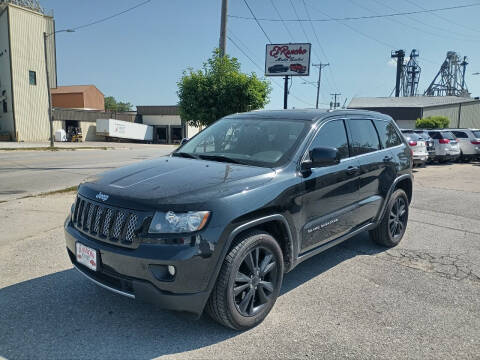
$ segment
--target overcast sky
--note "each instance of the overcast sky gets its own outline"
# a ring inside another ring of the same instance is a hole
[[[199,68],[218,44],[219,35],[221,0],[154,0],[125,14],[99,24],[81,29],[73,33],[57,33],[57,60],[59,85],[94,84],[105,94],[136,105],[168,105],[177,103],[177,82],[187,67]],[[395,84],[395,65],[390,58],[391,49],[404,49],[408,55],[413,47],[420,52],[419,62],[422,68],[419,90],[423,93],[438,71],[447,51],[452,50],[468,58],[466,82],[473,96],[480,96],[480,75],[471,75],[480,71],[480,6],[404,16],[344,21],[303,22],[293,21],[281,22],[259,21],[273,43],[290,42],[312,42],[312,62],[329,62],[331,66],[324,70],[320,102],[327,106],[333,92],[342,93],[341,102],[356,96],[389,96]],[[414,0],[272,0],[283,19],[289,20],[302,19],[324,19],[378,15],[438,8],[471,4],[479,1]],[[139,4],[143,0],[43,0],[41,5],[54,11],[57,30],[83,25]],[[252,63],[233,43],[227,43],[227,52],[240,60],[243,72],[255,72],[262,77],[265,58],[265,45],[268,41],[254,20],[228,18],[228,34],[256,64]],[[302,108],[315,106],[316,87],[301,83],[305,80],[316,82],[318,72],[313,67],[307,79],[294,78],[288,107]],[[258,18],[280,19],[270,0],[246,0]],[[276,78],[268,108],[281,108],[283,104],[283,82]],[[229,15],[252,17],[243,0],[229,0]]]

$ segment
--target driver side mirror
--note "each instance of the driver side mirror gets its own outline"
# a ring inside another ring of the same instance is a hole
[[[321,167],[329,166],[338,164],[340,161],[340,156],[339,152],[337,148],[327,147],[318,147],[313,149],[309,151],[310,159],[302,163],[302,170],[304,170]]]
[[[189,138],[183,138],[180,143],[180,146],[182,146],[189,141]]]

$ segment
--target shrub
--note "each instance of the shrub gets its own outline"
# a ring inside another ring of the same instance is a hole
[[[434,129],[437,128],[441,129],[449,127],[450,121],[448,117],[442,116],[432,116],[424,118],[420,118],[416,120],[416,128],[430,128]]]

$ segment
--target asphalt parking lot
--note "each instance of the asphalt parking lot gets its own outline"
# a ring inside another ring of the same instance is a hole
[[[246,359],[269,358],[392,358],[463,359],[480,358],[480,163],[433,165],[415,170],[414,196],[406,235],[398,247],[388,250],[373,244],[364,233],[307,261],[285,276],[282,292],[273,310],[262,324],[246,332],[235,332],[220,326],[205,316],[196,322],[181,314],[166,311],[113,294],[92,284],[73,269],[66,255],[63,236],[63,221],[75,196],[71,193],[12,200],[0,203],[0,341],[0,356],[9,359],[120,358],[223,359],[240,357]]]

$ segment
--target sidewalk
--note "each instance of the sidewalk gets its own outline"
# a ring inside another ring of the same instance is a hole
[[[176,145],[151,144],[122,142],[99,142],[88,141],[84,142],[55,142],[55,147],[62,150],[75,149],[102,149],[106,150],[123,149],[156,148],[161,148],[163,149],[168,148],[172,150],[178,146]],[[39,150],[42,148],[49,148],[51,144],[47,141],[43,142],[10,142],[0,141],[0,150],[20,150],[24,149]]]

